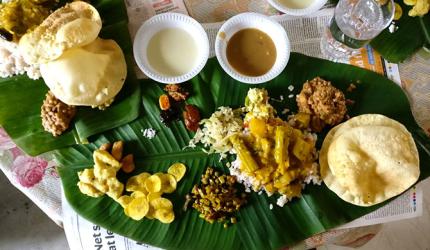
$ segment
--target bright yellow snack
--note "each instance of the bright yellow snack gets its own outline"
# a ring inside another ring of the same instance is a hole
[[[145,185],[146,189],[149,193],[153,193],[160,192],[162,187],[162,179],[157,175],[155,174],[149,177],[145,180]]]
[[[147,195],[143,192],[139,191],[135,191],[131,194],[131,198],[136,199],[134,198],[145,197],[146,199]]]
[[[159,177],[161,177],[162,183],[162,188],[160,191],[163,193],[171,193],[175,191],[176,189],[177,183],[176,179],[173,175],[169,174],[163,174]]]
[[[392,19],[397,20],[399,20],[401,17],[403,13],[401,6],[397,3],[395,3],[395,11],[394,18]]]
[[[155,209],[153,210],[157,210],[162,208],[167,209],[173,209],[173,205],[171,201],[165,198],[160,197],[160,198],[155,199],[150,201],[150,205]]]
[[[116,201],[124,208],[133,200],[133,198],[127,195],[122,195],[124,196],[119,197]]]
[[[417,0],[403,0],[404,4],[411,6],[415,5],[417,2]]]
[[[77,185],[82,193],[95,198],[100,197],[104,195],[104,193],[95,188],[93,185],[80,181]]]
[[[430,1],[428,0],[416,0],[416,2],[412,9],[409,11],[408,15],[411,16],[421,16],[425,15],[429,12],[430,8]]]
[[[173,210],[171,210],[162,208],[157,210],[156,209],[154,216],[157,219],[161,222],[166,224],[170,223],[174,221],[175,217]]]
[[[124,211],[126,215],[135,220],[139,220],[143,219],[148,212],[149,210],[149,204],[145,197],[137,197],[139,198],[135,198],[125,207]]]
[[[81,182],[87,183],[91,183],[93,182],[95,178],[94,173],[94,169],[85,169],[82,171],[78,172],[78,177]]]
[[[108,191],[105,193],[109,196],[114,199],[118,199],[122,194],[124,189],[124,185],[115,177],[112,177],[108,179],[107,178],[106,185],[108,187]]]
[[[152,176],[148,173],[144,172],[140,174],[135,176],[130,177],[127,181],[126,186],[126,190],[130,192],[136,191],[140,191],[144,193],[148,193],[145,186],[145,181],[148,177]]]
[[[89,168],[82,171],[78,172],[79,181],[77,185],[82,193],[92,197],[99,197],[106,194],[120,204],[124,209],[125,214],[135,220],[140,220],[145,217],[149,219],[157,218],[161,223],[171,223],[175,217],[172,202],[165,198],[161,197],[163,193],[170,193],[176,190],[177,180],[173,174],[159,172],[152,175],[146,172],[130,177],[127,181],[125,189],[132,194],[128,195],[122,195],[124,190],[124,184],[119,181],[116,176],[117,172],[121,169],[122,164],[116,158],[107,151],[110,148],[106,145],[101,149],[93,151],[93,158],[95,163],[94,168]],[[180,164],[169,169],[181,178],[182,178],[186,170],[184,165]]]
[[[171,165],[167,171],[167,172],[175,177],[177,182],[178,182],[182,179],[186,172],[186,166],[182,163],[175,163]]]
[[[158,193],[149,193],[147,196],[148,203],[149,202],[153,201],[152,200],[160,198],[162,194],[161,192],[156,192]]]

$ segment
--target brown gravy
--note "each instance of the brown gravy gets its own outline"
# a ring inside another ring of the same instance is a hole
[[[260,76],[266,74],[273,66],[276,60],[277,54],[275,45],[273,41],[266,33],[254,28],[247,28],[241,30],[234,34],[228,42],[226,54],[228,61],[233,68],[240,73],[247,76]]]

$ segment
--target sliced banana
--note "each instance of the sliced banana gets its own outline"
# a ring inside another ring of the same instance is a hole
[[[116,201],[124,208],[133,200],[133,198],[127,195],[122,195],[124,196],[119,197]]]
[[[173,210],[171,210],[162,208],[155,211],[155,218],[159,220],[160,222],[168,224],[174,221],[175,217]]]
[[[175,177],[177,182],[178,182],[182,179],[186,172],[186,166],[184,164],[180,163],[175,163],[171,165],[167,171],[167,172]]]
[[[163,174],[160,176],[162,180],[162,188],[161,192],[166,193],[171,193],[175,191],[177,186],[177,182],[175,177],[173,175],[169,174]]]
[[[145,185],[146,189],[149,193],[153,193],[160,192],[162,187],[162,180],[160,176],[160,175],[155,174],[149,177],[145,180]]]
[[[127,180],[126,186],[126,190],[130,192],[136,191],[140,191],[144,193],[148,193],[145,186],[145,181],[148,177],[152,176],[148,173],[144,172],[140,174],[132,177]]]
[[[140,220],[144,218],[147,214],[149,210],[149,204],[145,197],[138,197],[134,199],[125,207],[124,211],[126,215],[135,220]]]

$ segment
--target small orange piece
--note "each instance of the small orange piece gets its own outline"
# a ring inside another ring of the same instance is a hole
[[[159,97],[159,105],[161,110],[168,110],[170,107],[170,101],[168,95],[164,94]]]
[[[126,173],[130,173],[135,170],[134,158],[132,154],[130,154],[126,156],[121,160],[122,165],[121,169]]]

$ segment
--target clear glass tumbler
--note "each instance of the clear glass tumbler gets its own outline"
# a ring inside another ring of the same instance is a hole
[[[352,56],[358,53],[358,49],[369,43],[375,37],[387,27],[389,26],[393,19],[395,9],[393,0],[340,0],[335,9],[334,15],[324,33],[321,42],[321,50],[325,58],[335,61],[347,61]]]

